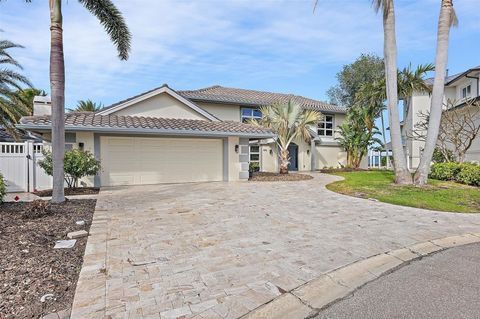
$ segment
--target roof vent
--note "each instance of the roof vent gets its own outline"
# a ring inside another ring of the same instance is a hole
[[[51,100],[50,96],[35,96],[33,102],[33,116],[51,115],[52,109],[51,104]]]

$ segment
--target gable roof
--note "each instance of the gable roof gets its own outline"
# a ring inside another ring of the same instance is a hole
[[[235,136],[258,137],[273,137],[274,135],[271,130],[265,128],[232,121],[217,121],[182,119],[177,119],[150,117],[122,116],[113,114],[105,115],[101,115],[97,113],[67,113],[65,116],[65,130],[76,131],[114,132],[118,133],[123,132],[145,134],[152,134],[208,136]],[[46,116],[35,116],[23,117],[17,127],[24,129],[43,131],[49,131],[51,128],[51,115]]]
[[[461,78],[471,72],[476,71],[480,71],[480,65],[475,67],[474,67],[467,70],[463,72],[458,73],[453,75],[447,76],[445,79],[445,84],[446,86],[451,84],[457,80]],[[430,77],[432,78],[425,79],[424,83],[425,82],[428,85],[433,86],[434,81],[434,77]]]
[[[211,121],[219,121],[219,119],[203,109],[199,107],[170,88],[165,84],[159,87],[137,95],[121,101],[104,108],[96,113],[102,115],[108,115],[128,107],[135,104],[139,102],[160,94],[165,93],[178,100],[185,105]]]
[[[178,94],[191,100],[197,102],[206,102],[231,104],[260,107],[270,105],[277,102],[285,103],[291,100],[301,105],[303,108],[316,110],[322,112],[346,113],[346,108],[344,107],[333,105],[320,101],[292,94],[277,93],[245,89],[232,88],[216,85],[211,87],[195,90],[190,90],[178,91]]]

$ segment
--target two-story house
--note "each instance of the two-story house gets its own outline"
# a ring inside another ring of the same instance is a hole
[[[65,123],[67,148],[73,147],[91,151],[102,162],[102,173],[86,183],[98,186],[105,186],[207,181],[235,181],[248,179],[249,163],[257,162],[261,171],[278,172],[279,164],[274,132],[247,124],[248,119],[261,119],[260,107],[278,102],[286,102],[291,99],[303,107],[320,111],[324,116],[318,127],[312,128],[310,141],[296,140],[290,147],[290,170],[305,171],[344,164],[346,155],[336,141],[336,127],[344,121],[346,110],[342,107],[327,104],[323,102],[295,95],[214,86],[198,90],[178,91],[165,85],[108,106],[96,113],[66,113]],[[51,133],[51,117],[44,104],[38,106],[35,116],[21,118],[19,127],[42,135],[48,141]]]
[[[424,146],[424,141],[416,136],[421,135],[417,124],[425,120],[424,115],[429,113],[431,102],[431,95],[427,92],[414,92],[409,101],[410,109],[405,108],[404,113],[404,120],[402,124],[402,132],[404,145],[409,166],[409,168],[414,169],[418,166]],[[480,100],[480,65],[460,73],[446,77],[445,83],[444,104],[444,112],[449,112],[448,108],[453,108],[466,107],[466,100]],[[480,161],[480,138],[477,138],[467,153],[465,159],[467,161]],[[433,86],[433,77],[425,80],[428,85]],[[416,129],[416,134],[412,133]]]

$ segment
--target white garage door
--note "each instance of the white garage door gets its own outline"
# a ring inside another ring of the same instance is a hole
[[[223,143],[221,139],[160,138],[118,137],[101,137],[102,182],[102,186],[133,185],[165,183],[193,182],[208,181],[223,181]]]

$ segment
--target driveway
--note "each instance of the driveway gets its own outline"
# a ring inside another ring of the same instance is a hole
[[[339,178],[330,175],[314,174],[314,180],[295,182],[267,182],[207,183],[160,185],[102,189],[100,194],[73,307],[71,318],[238,318],[283,293],[301,285],[324,273],[366,257],[419,242],[448,236],[480,231],[480,215],[472,215],[436,212],[398,206],[340,195],[326,190],[324,185]]]

